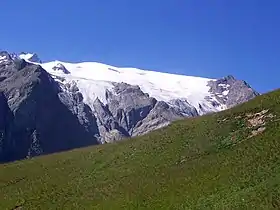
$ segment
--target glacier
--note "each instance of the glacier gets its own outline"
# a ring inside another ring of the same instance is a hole
[[[105,91],[113,88],[113,81],[118,83],[122,82],[133,85],[138,85],[144,93],[148,93],[150,97],[154,97],[155,99],[169,103],[171,101],[175,99],[181,99],[186,101],[197,109],[199,113],[202,113],[200,106],[203,106],[205,110],[212,112],[224,110],[227,107],[217,101],[213,93],[209,92],[210,88],[208,85],[209,81],[216,81],[216,79],[203,78],[199,77],[180,75],[158,72],[147,70],[143,70],[135,68],[121,68],[94,62],[72,63],[68,63],[60,61],[54,61],[40,64],[44,69],[48,71],[51,75],[65,78],[64,84],[74,81],[77,85],[84,97],[85,103],[87,103],[90,107],[96,98],[100,99],[106,105]],[[207,98],[211,98],[219,104],[215,106],[212,105],[212,101],[204,99]],[[70,73],[65,73],[65,70],[58,70],[57,66],[61,66],[61,69],[65,69]]]

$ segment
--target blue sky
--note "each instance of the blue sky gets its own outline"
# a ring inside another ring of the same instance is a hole
[[[21,1],[1,0],[1,7],[0,18],[1,22],[0,49],[17,52],[26,51],[35,52],[45,61],[57,59],[58,60],[77,62],[82,61],[96,61],[117,66],[129,66],[153,70],[205,77],[216,78],[231,74],[240,79],[246,80],[250,84],[258,91],[263,92],[279,88],[280,84],[280,13],[280,0],[274,0],[78,0],[35,0]]]

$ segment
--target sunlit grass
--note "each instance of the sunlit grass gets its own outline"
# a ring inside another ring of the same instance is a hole
[[[116,143],[79,149],[12,163],[0,165],[0,209],[13,209],[17,207],[24,209],[280,209],[280,91],[275,91],[269,94],[261,96],[247,103],[223,112],[201,117],[178,121],[163,129],[158,130],[147,135]],[[265,124],[265,130],[257,135],[249,138],[254,128],[249,127],[247,113],[256,113],[267,109],[269,114],[273,114],[273,118],[267,118]]]

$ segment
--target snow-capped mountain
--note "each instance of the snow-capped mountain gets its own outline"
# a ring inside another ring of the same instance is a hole
[[[112,90],[114,83],[121,83],[123,82],[132,85],[137,85],[145,93],[159,101],[163,101],[172,106],[179,106],[173,102],[180,99],[181,103],[186,103],[194,107],[200,115],[206,113],[220,111],[232,107],[235,103],[226,103],[232,100],[232,95],[236,94],[240,88],[248,88],[249,92],[255,93],[245,82],[236,80],[233,76],[229,76],[222,79],[213,79],[190,76],[172,74],[138,69],[136,68],[121,68],[94,62],[74,63],[68,63],[57,61],[43,63],[40,65],[54,77],[63,78],[63,84],[75,82],[80,91],[84,97],[84,102],[90,106],[91,106],[97,97],[102,103],[107,104],[106,95],[106,90]],[[247,95],[246,95],[237,100],[236,103],[241,103],[248,100]],[[237,87],[235,83],[238,83],[241,87]]]
[[[247,83],[241,80],[236,80],[232,75],[219,79],[214,79],[172,74],[131,68],[121,68],[94,62],[74,63],[55,61],[43,63],[36,54],[22,53],[18,55],[0,52],[0,116],[8,116],[15,123],[9,125],[15,133],[7,135],[5,144],[0,143],[0,161],[1,159],[1,151],[5,151],[1,145],[9,145],[9,142],[17,142],[22,145],[22,138],[26,139],[25,149],[20,157],[12,157],[12,159],[64,150],[81,146],[114,141],[133,136],[142,135],[150,131],[167,125],[174,120],[186,117],[192,117],[226,109],[249,100],[258,95]],[[9,147],[8,151],[14,151],[16,143],[14,143]],[[7,131],[7,125],[5,119],[1,124]],[[73,139],[83,137],[79,142]],[[61,139],[69,139],[70,142],[65,142]],[[54,143],[50,145],[50,137]],[[61,142],[59,146],[54,142]],[[7,157],[6,153],[2,156]]]
[[[36,53],[29,53],[23,52],[21,53],[17,56],[21,59],[23,59],[27,61],[38,63],[42,63],[42,62]]]
[[[52,75],[64,78],[64,83],[75,81],[77,85],[84,97],[86,103],[91,106],[95,99],[99,98],[103,104],[107,104],[105,90],[110,90],[114,87],[114,83],[119,83],[123,82],[132,85],[137,85],[144,93],[148,93],[150,97],[153,97],[159,101],[164,101],[170,104],[174,100],[181,99],[187,102],[196,108],[200,114],[202,111],[201,106],[207,111],[219,111],[224,109],[227,107],[216,99],[215,94],[210,92],[210,86],[208,86],[210,81],[217,81],[212,79],[179,75],[157,72],[144,70],[133,68],[120,68],[98,63],[91,62],[79,63],[68,63],[57,61],[53,61],[55,62],[43,63],[40,65]],[[216,102],[214,107],[212,101]],[[225,90],[223,95],[227,95]],[[212,100],[206,100],[206,98],[211,99]],[[228,87],[225,88],[227,91]]]

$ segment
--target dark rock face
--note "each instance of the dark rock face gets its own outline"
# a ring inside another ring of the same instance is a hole
[[[65,89],[64,90],[59,92],[58,96],[60,100],[67,108],[78,120],[85,130],[87,132],[91,135],[96,136],[94,137],[99,138],[99,132],[97,124],[97,120],[89,106],[83,103],[83,95],[80,93],[78,88],[75,83],[71,86],[65,85]]]
[[[5,159],[9,154],[11,152],[10,150],[13,144],[13,141],[10,141],[10,135],[9,131],[11,128],[11,123],[13,120],[13,116],[11,110],[9,109],[7,101],[3,92],[1,92],[0,95],[0,161]]]
[[[94,110],[99,122],[99,129],[104,142],[109,142],[119,140],[122,138],[127,137],[141,135],[158,128],[165,126],[174,120],[184,117],[179,110],[176,110],[163,101],[158,101],[147,94],[143,93],[139,87],[123,83],[114,83],[114,91],[107,91],[106,97],[108,104],[104,105],[98,98],[94,103]],[[187,111],[191,115],[195,115],[198,113],[191,108]]]
[[[169,101],[169,103],[177,112],[182,114],[186,117],[194,117],[199,115],[195,107],[194,108],[191,104],[190,105],[186,99],[177,99]]]
[[[98,142],[96,136],[99,132],[96,128],[96,120],[89,108],[82,101],[79,93],[63,92],[51,76],[43,69],[40,66],[27,63],[22,60],[15,60],[9,59],[0,65],[0,77],[4,78],[0,83],[0,90],[2,94],[0,97],[1,126],[2,134],[0,148],[1,161],[8,161],[25,158],[31,156],[50,153],[75,148],[99,143]]]
[[[224,78],[214,81],[210,81],[208,85],[209,85],[210,89],[209,91],[214,95],[215,95],[217,100],[221,103],[226,105],[229,109],[230,108],[238,104],[244,103],[245,102],[255,97],[259,94],[250,87],[245,81],[236,79],[232,76],[231,75]]]
[[[111,112],[113,116],[124,129],[132,136],[133,129],[137,123],[145,118],[154,106],[156,102],[155,98],[151,98],[146,94],[144,94],[138,86],[134,86],[123,83],[116,83],[115,86],[114,93],[110,93],[109,90],[107,95],[108,107]]]
[[[63,64],[59,63],[51,69],[55,70],[53,71],[60,71],[65,74],[69,74],[70,73]]]
[[[143,121],[139,122],[137,126],[134,131],[134,135],[142,135],[147,133],[153,130],[166,126],[171,122],[182,118],[185,117],[181,112],[168,105],[168,104],[162,101],[157,101],[157,102],[146,118]]]

